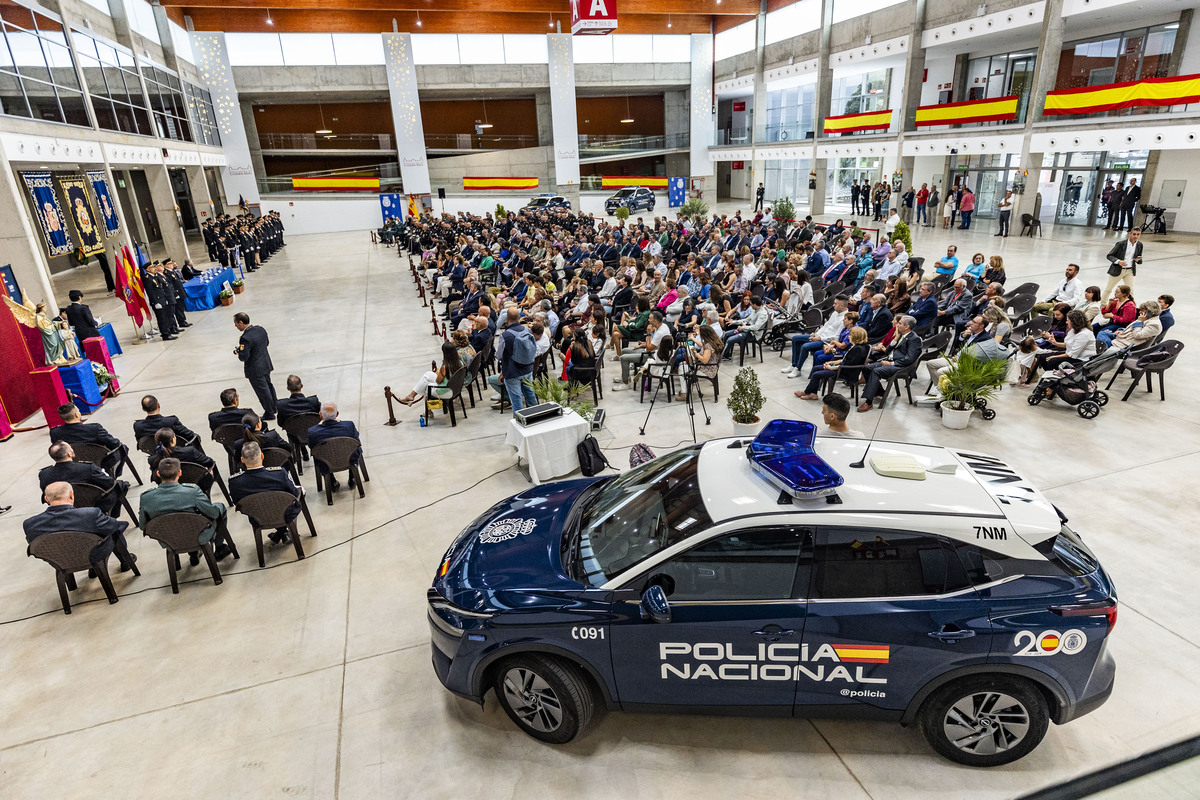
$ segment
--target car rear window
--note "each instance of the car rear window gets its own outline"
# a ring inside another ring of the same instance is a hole
[[[1079,577],[1094,572],[1098,565],[1073,533],[1067,530],[1065,535],[1061,533],[1039,544],[1034,548],[1045,558],[1039,559],[1024,559],[1011,557],[973,544],[963,543],[956,544],[959,555],[974,585],[978,586],[1017,576],[1050,577]]]

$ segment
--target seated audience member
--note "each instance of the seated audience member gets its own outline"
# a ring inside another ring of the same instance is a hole
[[[1075,264],[1069,264],[1065,269],[1065,277],[1045,300],[1032,306],[1032,313],[1035,315],[1048,313],[1054,306],[1060,303],[1064,303],[1073,308],[1083,295],[1084,287],[1078,277],[1079,267]]]
[[[622,353],[622,343],[627,342],[640,342],[645,339],[649,325],[648,325],[651,313],[649,299],[643,296],[638,296],[635,301],[636,305],[636,312],[630,310],[625,312],[614,327],[612,334],[612,341],[615,352],[614,361],[619,359]]]
[[[151,481],[156,480],[158,464],[165,458],[174,458],[182,463],[194,463],[206,468],[207,473],[197,484],[206,494],[210,493],[214,480],[215,461],[202,452],[193,447],[178,444],[176,434],[169,428],[161,428],[155,435],[155,453],[148,459],[151,473]]]
[[[871,297],[870,304],[871,312],[865,326],[859,325],[865,328],[869,340],[873,342],[881,342],[893,326],[894,314],[887,306],[887,299],[885,294],[875,294]]]
[[[105,457],[99,466],[115,478],[119,478],[123,468],[123,462],[129,451],[127,446],[123,444],[98,423],[82,423],[79,409],[72,402],[58,407],[58,415],[64,424],[50,429],[50,437],[53,442],[63,441],[72,444],[93,444],[102,446],[111,452]]]
[[[264,467],[261,449],[255,442],[248,442],[243,447],[241,459],[245,469],[229,479],[230,495],[235,504],[250,495],[267,491],[285,491],[295,496],[298,500],[285,511],[285,520],[291,523],[301,512],[300,498],[302,490],[295,486],[286,470],[278,467]],[[282,527],[269,534],[270,541],[283,545],[291,541],[287,527]]]
[[[1113,348],[1125,349],[1139,346],[1153,342],[1162,332],[1162,326],[1160,318],[1161,308],[1157,301],[1146,301],[1139,305],[1137,319],[1109,338],[1104,332],[1096,338],[1100,341],[1110,340],[1109,346]]]
[[[233,388],[227,388],[220,393],[221,409],[208,415],[210,430],[214,431],[222,425],[231,424],[240,425],[245,414],[252,413],[252,409],[240,407],[239,392]]]
[[[982,282],[989,284],[997,283],[1003,286],[1007,277],[1002,257],[998,255],[994,255],[989,258],[987,268],[982,278]]]
[[[308,440],[310,449],[315,450],[320,443],[329,439],[340,437],[348,437],[361,440],[358,432],[353,422],[339,420],[336,403],[330,402],[324,402],[320,409],[321,422],[308,429]],[[336,492],[340,487],[340,482],[333,478],[328,469],[317,459],[315,463],[318,470],[324,478],[333,480],[333,488]],[[350,463],[356,464],[362,456],[362,449],[360,445],[351,456]]]
[[[826,428],[820,435],[838,436],[850,438],[865,438],[863,433],[847,427],[846,420],[851,409],[851,402],[846,396],[836,392],[832,392],[823,397],[822,415]]]
[[[620,391],[630,388],[631,373],[653,354],[657,352],[662,340],[670,333],[669,328],[665,325],[664,316],[660,311],[654,310],[649,315],[644,341],[630,351],[621,355],[617,359],[621,365],[621,376],[613,379],[612,391]]]
[[[1138,307],[1133,298],[1131,289],[1126,284],[1120,284],[1115,289],[1109,301],[1103,305],[1093,325],[1093,331],[1101,341],[1105,340],[1102,334],[1109,331],[1113,334],[1134,321],[1137,317]]]
[[[41,535],[65,531],[75,531],[94,534],[104,538],[90,552],[90,561],[98,563],[103,561],[114,552],[114,544],[119,544],[121,552],[127,552],[127,547],[123,533],[130,523],[116,520],[96,508],[74,508],[74,492],[69,482],[56,481],[44,486],[44,495],[49,507],[42,512],[24,520],[23,527],[27,542],[31,543]],[[129,554],[127,558],[118,554],[121,572],[129,571],[137,559],[136,555]]]
[[[1163,294],[1158,297],[1157,301],[1161,309],[1159,318],[1163,333],[1166,334],[1175,322],[1173,315],[1170,309],[1174,302],[1174,297],[1169,294]]]
[[[161,460],[155,470],[160,484],[140,495],[139,524],[144,532],[149,520],[170,513],[197,513],[213,521],[198,538],[201,544],[208,543],[219,533],[215,550],[215,558],[220,561],[232,553],[228,544],[227,511],[223,503],[211,501],[197,485],[180,483],[181,470],[179,460],[167,457]],[[190,553],[191,564],[199,564],[199,550]]]
[[[966,282],[962,279],[956,279],[953,288],[940,308],[937,317],[937,327],[944,327],[953,326],[957,338],[971,318],[974,298],[966,289]]]
[[[934,263],[935,272],[939,275],[954,276],[958,269],[959,263],[956,255],[957,249],[955,245],[949,245],[945,256]]]
[[[857,382],[871,352],[866,330],[860,327],[855,327],[850,332],[850,346],[840,357],[825,362],[820,369],[811,370],[809,384],[802,390],[793,393],[799,399],[811,400],[821,399],[817,392],[821,384],[828,379],[838,377],[844,382],[852,381]]]
[[[916,297],[913,301],[908,313],[916,319],[916,329],[919,333],[923,333],[932,327],[939,315],[939,309],[937,301],[934,295],[934,287],[932,283],[925,282],[920,284]]]
[[[1082,297],[1074,307],[1073,310],[1079,310],[1083,312],[1090,326],[1098,315],[1101,308],[1101,289],[1097,286],[1090,286],[1085,289]]]
[[[734,347],[739,344],[743,344],[760,336],[767,325],[770,315],[764,308],[762,297],[757,295],[751,295],[751,312],[743,317],[734,329],[726,330],[724,337],[723,359],[731,360]]]
[[[987,320],[982,316],[977,315],[970,320],[960,337],[961,343],[957,351],[969,350],[978,358],[986,360],[1002,360],[1008,357],[1008,349],[1000,344],[1001,335],[995,335],[989,330]],[[925,362],[925,366],[936,397],[941,395],[938,386],[938,378],[951,367],[953,362],[948,358],[942,357]]]
[[[1078,366],[1096,355],[1095,343],[1096,337],[1088,325],[1085,313],[1076,309],[1067,314],[1068,328],[1063,341],[1054,340],[1048,341],[1044,348],[1038,350],[1034,363],[1030,368],[1021,387],[1036,383],[1038,371],[1057,369],[1066,366]]]
[[[105,492],[100,501],[100,509],[114,518],[118,515],[121,502],[125,497],[130,485],[126,481],[114,479],[106,472],[93,464],[74,461],[74,450],[68,442],[55,442],[50,447],[48,453],[55,463],[42,469],[38,475],[40,488],[44,492],[51,483],[64,482],[71,484],[91,484]]]
[[[843,320],[847,310],[847,298],[843,295],[838,295],[834,300],[832,313],[817,331],[811,334],[796,334],[791,337],[791,346],[792,356],[790,366],[782,370],[788,378],[798,377],[809,354],[821,351],[825,345],[835,341],[843,328]]]
[[[303,394],[303,384],[298,375],[288,375],[286,387],[289,393],[288,397],[279,399],[277,403],[277,417],[280,427],[290,417],[304,413],[319,413],[320,401],[316,395],[307,396]]]
[[[290,443],[276,431],[266,429],[266,425],[257,414],[251,411],[242,417],[241,424],[245,432],[242,439],[236,441],[234,447],[235,452],[240,454],[245,443],[252,441],[256,442],[263,451],[267,448],[276,448],[284,450],[294,457],[293,449]],[[288,462],[283,465],[285,469],[290,468],[293,459],[289,458]]]
[[[146,415],[143,419],[135,421],[133,425],[135,436],[139,441],[144,437],[154,437],[158,430],[164,426],[172,429],[181,443],[201,449],[199,435],[188,429],[174,416],[163,416],[160,412],[160,404],[153,395],[145,395],[141,401],[141,406]]]
[[[427,390],[432,387],[436,396],[442,398],[450,397],[449,380],[453,374],[464,367],[460,351],[453,341],[447,341],[442,343],[442,364],[436,372],[432,371],[425,372],[409,394],[404,397],[396,398],[402,403],[410,406],[427,398]]]
[[[921,340],[913,331],[914,321],[911,316],[903,315],[895,321],[896,334],[886,354],[884,359],[868,366],[866,383],[862,395],[862,402],[857,410],[861,413],[872,410],[874,397],[884,388],[884,382],[893,375],[916,362],[921,352]]]
[[[706,325],[701,327],[690,335],[690,340],[692,349],[691,354],[695,371],[694,375],[708,379],[715,378],[719,371],[723,346],[720,336],[712,327]],[[676,400],[686,400],[685,392],[678,392]],[[695,383],[695,378],[685,373],[685,379]]]

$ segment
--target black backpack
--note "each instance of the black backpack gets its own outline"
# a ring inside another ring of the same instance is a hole
[[[582,474],[587,477],[594,476],[611,466],[602,452],[597,440],[589,434],[576,446]]]

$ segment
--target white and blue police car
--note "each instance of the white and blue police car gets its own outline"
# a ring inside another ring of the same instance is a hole
[[[564,481],[531,488],[487,510],[458,536],[446,553],[428,595],[433,664],[440,681],[453,693],[481,704],[489,688],[518,727],[543,742],[566,743],[584,731],[599,704],[609,709],[888,720],[918,725],[932,748],[953,761],[991,767],[1019,759],[1038,745],[1051,722],[1066,723],[1101,706],[1111,693],[1116,669],[1106,643],[1118,616],[1113,584],[1059,510],[1006,463],[985,455],[937,446],[819,437],[810,423],[776,419],[755,440],[720,439],[677,450],[617,476]]]

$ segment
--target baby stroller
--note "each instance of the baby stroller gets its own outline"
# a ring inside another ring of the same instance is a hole
[[[811,333],[817,330],[823,323],[823,316],[821,311],[814,306],[810,307],[796,316],[777,316],[765,341],[766,346],[777,352],[783,353],[790,345],[792,336],[799,333]]]
[[[1112,348],[1077,367],[1065,367],[1046,373],[1035,387],[1028,399],[1030,405],[1036,406],[1049,396],[1056,396],[1076,409],[1079,416],[1085,419],[1094,419],[1109,400],[1107,393],[1097,388],[1100,376],[1116,367],[1127,354],[1124,349]]]

